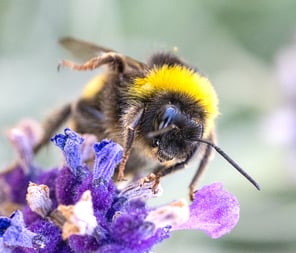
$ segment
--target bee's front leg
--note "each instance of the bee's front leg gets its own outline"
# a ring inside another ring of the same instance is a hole
[[[144,110],[142,107],[132,118],[132,122],[128,125],[124,139],[124,148],[123,146],[124,151],[121,163],[119,164],[118,177],[118,181],[123,181],[125,177],[124,176],[124,172],[126,165],[127,161],[129,157],[134,139],[135,135],[135,130],[138,126],[143,115],[144,111]]]

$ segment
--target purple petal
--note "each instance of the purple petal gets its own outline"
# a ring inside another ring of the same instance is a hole
[[[195,198],[193,202],[190,206],[190,216],[189,220],[185,223],[181,225],[173,227],[173,230],[192,229],[202,230],[207,233],[210,237],[214,238],[218,238],[231,231],[235,227],[238,222],[239,218],[239,205],[238,201],[235,196],[228,192],[224,190],[222,183],[215,183],[210,185],[209,185],[202,188],[195,193]]]
[[[123,151],[122,147],[118,144],[117,144],[110,140],[104,140],[94,145],[94,149],[96,154],[96,157],[94,167],[94,180],[97,180],[101,178],[107,181],[109,181],[113,175],[116,167],[121,160]]]
[[[74,252],[93,252],[97,250],[99,246],[95,238],[95,237],[88,235],[77,235],[73,234],[75,235],[71,235],[68,239],[69,244],[72,250],[74,250]]]
[[[42,130],[40,125],[36,122],[28,119],[29,120],[24,120],[19,123],[16,127],[9,130],[7,134],[8,138],[15,149],[17,153],[18,157],[18,162],[28,173],[32,168],[32,162],[34,154],[33,149],[34,145],[38,143],[42,135]]]
[[[141,241],[146,239],[153,235],[155,229],[155,225],[151,222],[146,222],[144,221],[140,218],[139,217],[128,214],[118,214],[118,215],[113,222],[112,227],[112,235],[116,241],[120,241],[124,244],[130,244],[130,245],[135,243],[137,244]]]
[[[59,174],[56,180],[56,189],[55,189],[58,202],[58,203],[66,205],[70,205],[75,203],[74,196],[75,194],[76,196],[76,186],[78,183],[75,176],[68,167],[65,167],[61,169]]]
[[[77,167],[81,165],[81,156],[80,147],[83,141],[83,138],[79,136],[79,135],[68,128],[67,127],[64,131],[65,134],[58,134],[54,136],[51,140],[53,142],[63,151],[66,163],[70,168],[73,174],[76,174],[76,171]]]
[[[156,228],[155,223],[144,220],[148,212],[144,201],[136,200],[128,201],[123,202],[119,211],[113,216],[111,228],[111,234],[115,244],[122,245],[126,248],[126,252],[150,252],[151,248],[156,244],[169,237],[170,231],[169,227],[160,228]]]
[[[4,245],[3,239],[4,238],[0,237],[0,252],[3,253],[13,253],[13,249],[9,248]]]
[[[106,213],[112,204],[116,189],[112,180],[111,179],[114,173],[114,171],[121,159],[123,151],[122,147],[110,140],[104,140],[94,145],[95,155],[96,157],[94,165],[93,174],[92,197],[94,209]]]
[[[59,173],[59,170],[55,168],[48,171],[44,171],[37,176],[36,182],[39,184],[44,184],[48,186],[50,190],[50,197],[52,201],[53,205],[53,208],[56,208],[58,204],[57,203],[56,194],[55,189],[56,179]]]
[[[116,188],[112,180],[108,182],[101,180],[96,180],[95,184],[92,185],[91,190],[92,200],[94,209],[101,212],[105,214],[111,206],[113,202],[115,195]]]
[[[40,217],[40,216],[32,211],[29,206],[25,205],[27,206],[24,206],[22,211],[24,218],[25,224],[29,225],[30,224],[31,224],[43,218]]]
[[[152,230],[151,224],[147,224],[143,223],[138,229],[137,233],[131,235],[129,242],[124,241],[124,235],[122,239],[119,235],[119,237],[115,237],[115,241],[113,244],[109,245],[105,245],[101,248],[99,248],[99,252],[136,252],[151,252],[152,247],[166,239],[169,238],[170,234],[170,227],[166,227],[157,229],[156,231],[146,238],[144,238],[145,234],[147,237],[147,230],[148,232],[151,228]],[[145,232],[141,235],[140,234],[141,232]],[[128,237],[127,235],[126,238]],[[114,251],[111,250],[113,249]]]
[[[6,217],[0,217],[0,237],[2,237],[7,228],[10,226],[11,222],[10,218]]]
[[[55,136],[51,138],[51,141],[58,147],[63,151],[66,143],[67,138],[68,137],[62,134],[56,134]]]
[[[34,241],[34,245],[39,247],[39,248],[38,252],[43,253],[60,252],[59,250],[63,247],[63,243],[61,235],[61,230],[54,224],[45,220],[40,219],[29,226],[29,229],[38,234],[38,236]]]
[[[133,199],[126,202],[125,205],[123,205],[121,209],[127,213],[131,215],[137,216],[138,217],[144,220],[147,216],[148,212],[148,208],[146,207],[146,203],[139,199]]]
[[[11,217],[11,223],[9,227],[6,230],[3,235],[3,241],[4,245],[11,247],[15,247],[20,246],[26,248],[32,248],[33,246],[33,242],[34,238],[38,235],[25,228],[25,224],[24,222],[22,213],[19,211],[15,211]]]
[[[76,175],[73,174],[68,167],[64,167],[60,172],[57,178],[56,179],[56,195],[57,199],[60,204],[69,205],[76,203],[78,201],[85,190],[89,189],[91,182],[92,177],[90,171],[86,168],[88,167],[78,167],[76,170]]]
[[[130,249],[128,249],[124,246],[123,245],[112,242],[113,243],[106,244],[102,246],[101,246],[97,252],[104,253],[114,253],[112,252],[121,253],[138,253],[138,251],[134,251]]]
[[[3,174],[4,179],[9,186],[10,196],[11,201],[12,201],[19,204],[25,204],[25,198],[27,190],[27,186],[28,186],[30,180],[30,176],[24,172],[23,168],[19,166],[16,166],[15,168]]]
[[[143,241],[142,241],[141,245],[138,246],[138,249],[141,249],[141,252],[150,252],[150,249],[155,245],[170,237],[171,227],[168,226],[163,228],[158,228],[153,235],[149,238]]]

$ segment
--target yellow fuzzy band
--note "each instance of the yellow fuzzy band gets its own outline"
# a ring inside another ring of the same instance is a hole
[[[90,80],[84,88],[82,93],[81,97],[87,99],[91,99],[93,98],[96,93],[97,95],[99,91],[100,92],[104,85],[106,81],[107,77],[106,75],[102,74],[95,76],[94,78]]]
[[[206,115],[206,132],[213,128],[214,120],[218,114],[218,99],[215,91],[212,85],[208,79],[193,71],[183,66],[175,65],[177,66],[171,66],[163,65],[165,66],[153,68],[144,78],[136,78],[133,85],[130,89],[129,94],[137,98],[145,98],[150,97],[159,92],[166,91],[186,94],[198,104],[198,105],[203,107]]]

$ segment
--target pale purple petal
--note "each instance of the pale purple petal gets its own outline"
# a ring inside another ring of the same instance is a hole
[[[209,185],[202,188],[195,193],[195,198],[193,202],[190,206],[190,217],[188,221],[178,226],[174,226],[173,230],[195,229],[205,231],[211,238],[218,238],[231,231],[235,227],[238,222],[239,218],[239,204],[235,196],[228,192],[223,189],[223,183],[215,183],[210,185]]]
[[[64,134],[58,134],[51,138],[51,141],[63,151],[66,163],[69,167],[74,175],[76,175],[77,166],[78,167],[82,165],[80,147],[83,142],[84,139],[81,137],[76,133],[67,127],[64,131]]]
[[[4,244],[3,239],[4,238],[0,237],[0,252],[3,253],[12,253],[13,251],[13,249],[11,248],[7,248]]]
[[[123,152],[123,148],[118,144],[113,142],[114,141],[104,139],[99,143],[94,144],[94,148],[96,155],[93,172],[93,180],[97,180],[101,178],[107,181],[109,181],[112,177],[114,173],[114,170],[121,160]]]
[[[25,224],[23,219],[23,215],[21,211],[17,210],[12,214],[11,219],[11,225],[8,227],[3,235],[3,242],[5,246],[10,247],[16,247],[18,246],[26,248],[33,248],[33,241],[35,236],[37,236],[38,235],[33,232],[32,232],[25,227]]]
[[[34,154],[33,147],[38,143],[41,138],[42,134],[42,130],[40,124],[32,120],[28,119],[20,121],[17,126],[11,129],[7,132],[7,136],[11,143],[15,149],[18,156],[18,162],[23,168],[28,173],[31,168]]]

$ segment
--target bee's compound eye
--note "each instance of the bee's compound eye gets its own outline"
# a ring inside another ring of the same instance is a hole
[[[158,138],[155,138],[154,140],[153,138],[152,147],[158,147],[160,143],[160,140]]]
[[[177,112],[176,113],[176,108],[172,106],[168,106],[163,113],[161,117],[161,121],[158,127],[158,129],[163,129],[169,126],[173,121],[176,116]]]

